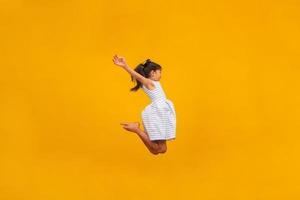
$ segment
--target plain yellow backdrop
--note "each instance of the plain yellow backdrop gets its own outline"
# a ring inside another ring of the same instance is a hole
[[[299,77],[300,73],[300,3],[295,0],[238,1],[234,0],[197,1],[193,0],[180,1],[60,0],[0,0],[0,199],[7,200],[163,199],[249,200],[300,199],[299,147],[300,117]],[[124,130],[119,123],[123,121],[141,121],[140,113],[151,100],[140,90],[136,93],[128,91],[134,84],[127,73],[113,64],[112,57],[115,53],[124,57],[132,68],[149,58],[163,66],[161,83],[169,99],[173,101],[177,114],[177,139],[168,143],[167,154],[151,155],[137,136]]]

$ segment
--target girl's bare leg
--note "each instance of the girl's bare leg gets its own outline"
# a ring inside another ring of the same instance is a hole
[[[151,141],[146,131],[143,131],[143,130],[139,128],[139,123],[137,122],[134,122],[130,123],[122,123],[120,124],[125,126],[123,128],[131,132],[133,132],[137,134],[143,142],[150,152],[156,155],[160,153],[165,153],[167,149],[166,142],[165,140],[161,140]]]

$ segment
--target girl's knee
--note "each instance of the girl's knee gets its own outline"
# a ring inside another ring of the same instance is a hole
[[[159,153],[165,153],[167,151],[167,147],[166,140],[158,140],[160,141],[156,141],[156,145],[157,143],[156,148],[155,150]]]
[[[167,149],[167,146],[166,145],[162,145],[160,148],[160,153],[166,153]]]
[[[156,151],[151,150],[150,152],[155,155],[158,155],[159,153],[160,152]]]

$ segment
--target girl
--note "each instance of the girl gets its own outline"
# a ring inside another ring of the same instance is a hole
[[[145,130],[140,129],[140,122],[127,122],[121,123],[121,124],[125,130],[136,133],[139,136],[150,152],[156,155],[160,153],[165,153],[167,150],[167,146],[166,141],[170,140],[174,140],[176,135],[176,115],[173,103],[168,99],[167,99],[163,89],[159,81],[161,78],[161,73],[162,69],[160,65],[148,59],[143,64],[139,64],[134,70],[129,67],[126,63],[124,58],[116,55],[113,58],[113,62],[127,71],[131,76],[131,80],[136,81],[137,85],[129,90],[132,91],[136,91],[140,88],[150,97],[151,103],[145,107],[141,114],[142,118],[143,125]]]

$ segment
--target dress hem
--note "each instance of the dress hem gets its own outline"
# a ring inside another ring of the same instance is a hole
[[[169,140],[175,140],[177,138],[173,137],[175,138],[160,138],[150,139],[150,141],[160,140],[164,140],[168,141]]]

